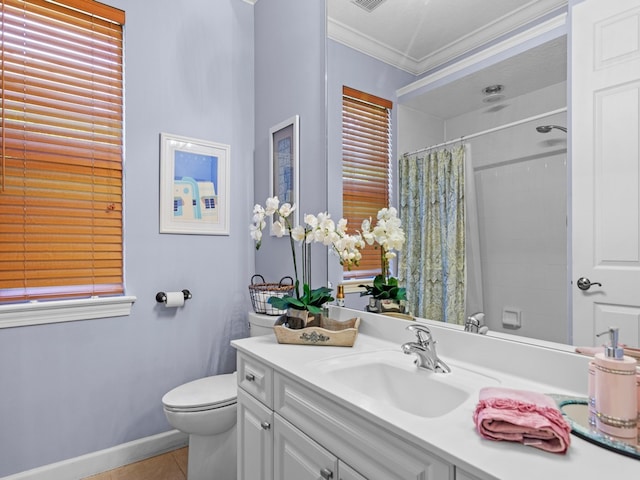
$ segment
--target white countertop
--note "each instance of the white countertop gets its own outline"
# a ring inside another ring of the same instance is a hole
[[[274,335],[242,339],[231,342],[236,349],[261,360],[278,371],[294,378],[357,414],[478,477],[490,479],[600,479],[610,476],[622,478],[640,478],[640,461],[608,450],[571,435],[571,445],[566,455],[553,454],[511,442],[496,442],[483,439],[476,433],[472,417],[478,397],[470,398],[457,408],[440,417],[427,418],[410,414],[387,406],[342,385],[327,375],[318,372],[318,362],[334,357],[381,350],[399,350],[401,342],[412,340],[412,334],[403,330],[411,322],[345,309],[332,311],[332,318],[349,318],[355,314],[363,318],[359,334],[353,347],[336,347],[278,344]],[[549,348],[503,341],[499,342],[464,332],[448,332],[432,328],[433,336],[438,342],[439,355],[453,368],[467,368],[500,380],[501,386],[549,393],[584,395],[584,391],[570,388],[582,383],[575,381],[575,375],[583,375],[586,388],[586,361],[580,356],[564,352],[558,353]],[[546,370],[553,361],[555,367],[548,384],[522,375],[537,364]],[[445,342],[464,343],[465,358],[456,357],[454,348],[445,348]],[[490,368],[497,364],[496,359],[508,354],[504,369]],[[506,352],[500,352],[503,343]],[[468,358],[478,359],[469,363]]]

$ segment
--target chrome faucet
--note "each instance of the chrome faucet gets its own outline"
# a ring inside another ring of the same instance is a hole
[[[420,368],[424,368],[439,373],[447,373],[451,372],[450,367],[443,361],[439,358],[436,352],[436,341],[434,340],[428,327],[423,325],[416,324],[414,325],[409,325],[406,329],[415,333],[417,338],[416,342],[408,342],[402,345],[402,352],[408,355],[413,354],[417,355],[414,363]]]
[[[485,314],[482,312],[478,312],[471,315],[466,319],[464,329],[465,331],[474,333],[485,334],[488,332],[489,328],[484,324],[484,320]]]

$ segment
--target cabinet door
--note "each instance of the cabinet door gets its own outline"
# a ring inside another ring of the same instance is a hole
[[[335,402],[281,374],[275,372],[274,377],[274,409],[278,417],[286,419],[325,448],[336,453],[345,462],[368,480],[452,480],[454,476],[454,466],[440,458],[382,429],[369,420],[343,408]]]
[[[463,470],[456,466],[455,471],[455,480],[480,480],[479,478]]]
[[[339,471],[338,480],[367,480],[366,478],[358,473],[353,469],[343,462],[339,461]]]
[[[338,468],[337,458],[277,414],[274,414],[274,478],[280,480],[312,480],[329,479],[336,480]]]
[[[273,480],[273,412],[242,389],[238,389],[237,420],[237,453],[237,464],[238,480]]]

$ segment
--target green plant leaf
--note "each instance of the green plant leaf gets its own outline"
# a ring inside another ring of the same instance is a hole
[[[308,305],[307,308],[308,311],[313,314],[321,314],[323,310],[322,309],[322,308],[311,305]]]
[[[290,308],[294,308],[302,310],[306,310],[316,314],[322,312],[322,308],[325,303],[333,301],[332,290],[326,287],[321,287],[312,291],[308,284],[303,284],[303,295],[299,298],[291,296],[277,297],[273,296],[268,299],[268,302],[275,308],[284,310]]]
[[[359,285],[359,287],[366,289],[360,293],[360,296],[370,295],[377,299],[389,299],[398,301],[401,300],[406,300],[406,289],[398,286],[398,281],[396,277],[391,277],[387,280],[383,275],[377,275],[373,280],[372,285]]]

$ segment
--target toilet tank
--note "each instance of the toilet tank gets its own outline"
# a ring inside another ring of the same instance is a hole
[[[253,312],[249,312],[248,316],[249,318],[249,334],[251,337],[265,335],[269,334],[273,334],[273,327],[275,323],[279,316],[272,316],[264,314],[260,314]]]

